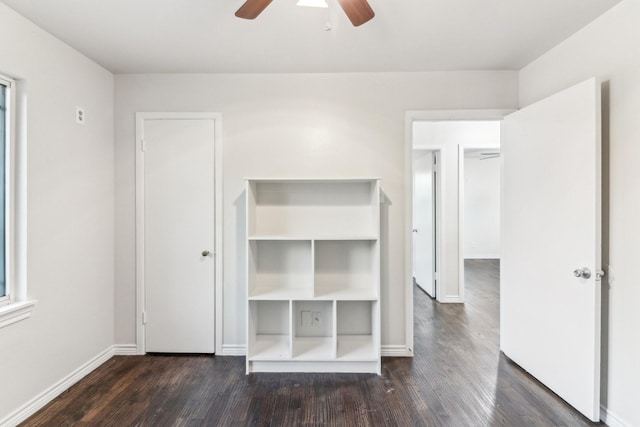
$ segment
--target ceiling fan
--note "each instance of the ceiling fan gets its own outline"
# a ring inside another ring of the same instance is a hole
[[[337,0],[338,2],[349,19],[354,26],[359,26],[371,20],[376,15],[366,0]],[[246,0],[244,4],[236,11],[235,16],[244,19],[254,19],[274,0]]]

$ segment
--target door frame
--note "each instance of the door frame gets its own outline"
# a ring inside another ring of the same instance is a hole
[[[516,109],[479,109],[477,110],[413,110],[405,112],[405,169],[404,176],[405,190],[404,194],[405,202],[405,227],[404,231],[405,247],[405,262],[404,269],[405,291],[405,328],[406,356],[413,356],[414,339],[413,282],[413,241],[412,237],[413,223],[413,172],[412,152],[413,148],[413,122],[428,121],[474,121],[501,120],[508,114],[512,113]],[[446,201],[445,193],[452,190],[447,190],[446,173],[447,162],[446,155],[446,144],[439,143],[423,147],[441,152],[438,168],[439,174],[440,203],[438,207],[440,220],[437,225],[439,238],[438,247],[438,284],[439,288],[436,292],[438,302],[464,302],[459,299],[448,301],[440,290],[447,279],[446,272],[443,266],[447,266],[447,260],[451,257],[443,249],[443,241],[447,238],[442,232],[447,229],[447,219],[445,215]],[[460,253],[459,242],[456,242],[456,255],[460,265]],[[460,277],[458,277],[458,289],[460,289]],[[459,217],[455,219],[459,225]]]
[[[145,307],[144,240],[145,213],[144,198],[144,171],[145,161],[142,147],[144,136],[144,124],[146,120],[160,120],[164,119],[185,120],[214,120],[214,126],[214,216],[214,245],[213,252],[215,259],[214,291],[215,295],[214,315],[215,319],[215,352],[221,355],[223,331],[222,326],[223,313],[222,306],[223,296],[222,292],[223,274],[223,226],[222,145],[222,113],[210,112],[136,112],[135,148],[136,166],[136,190],[135,194],[136,204],[136,326],[136,354],[141,355],[146,354],[145,343],[145,326],[143,320]]]

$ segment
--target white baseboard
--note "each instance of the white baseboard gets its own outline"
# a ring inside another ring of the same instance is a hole
[[[223,344],[221,353],[216,355],[225,356],[245,356],[246,354],[246,345],[228,344]]]
[[[471,254],[473,255],[468,255],[464,256],[464,259],[490,259],[488,260],[500,259],[500,255],[498,254]]]
[[[137,348],[136,344],[117,344],[113,346],[114,354],[116,356],[128,356],[137,355]]]
[[[62,393],[101,365],[111,358],[114,354],[114,346],[111,346],[60,380],[8,415],[4,418],[0,420],[0,426],[9,427],[13,427],[24,421]]]
[[[440,298],[438,298],[438,302],[443,303],[462,303],[464,302],[462,298],[459,296],[444,296]]]
[[[611,412],[605,407],[602,404],[600,407],[600,415],[601,421],[610,427],[631,427],[631,423],[627,422],[615,414]]]
[[[381,357],[412,357],[413,355],[408,349],[406,345],[381,345]]]

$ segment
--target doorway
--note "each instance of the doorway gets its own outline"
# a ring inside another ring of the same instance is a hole
[[[436,241],[434,254],[436,275],[434,294],[438,303],[464,303],[464,257],[462,251],[463,246],[464,226],[461,222],[463,218],[459,210],[459,204],[464,203],[459,184],[464,178],[460,176],[461,150],[476,148],[500,149],[500,121],[513,110],[443,110],[441,111],[411,111],[406,113],[405,132],[405,183],[407,190],[405,201],[405,251],[411,255],[405,258],[406,308],[406,330],[407,354],[413,354],[414,334],[413,292],[414,286],[414,192],[413,162],[414,150],[425,150],[437,153],[436,217],[435,230]],[[490,133],[487,129],[494,129]]]
[[[137,325],[137,348],[139,355],[149,352],[168,353],[216,353],[216,316],[217,238],[216,204],[217,198],[216,171],[217,115],[210,113],[138,113],[136,135],[136,230],[137,310],[139,315]]]

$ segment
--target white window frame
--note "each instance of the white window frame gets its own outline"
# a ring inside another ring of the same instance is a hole
[[[5,136],[6,140],[5,159],[5,256],[6,296],[0,297],[0,328],[28,318],[35,306],[36,301],[27,299],[25,276],[24,272],[25,260],[16,259],[26,253],[25,241],[20,243],[16,237],[16,219],[18,215],[26,221],[26,207],[22,208],[17,203],[16,192],[20,189],[24,190],[25,186],[18,182],[18,172],[15,167],[22,159],[18,152],[20,151],[16,141],[18,121],[17,104],[17,84],[15,80],[0,73],[0,84],[6,87],[6,99]],[[26,224],[19,224],[22,229],[26,228]]]
[[[5,117],[5,135],[3,135],[5,146],[5,163],[4,167],[5,181],[5,187],[4,192],[6,200],[4,204],[5,232],[4,245],[5,261],[5,296],[0,296],[0,307],[9,304],[14,301],[14,296],[12,283],[13,273],[11,266],[12,256],[11,251],[12,243],[13,215],[11,215],[13,204],[13,193],[12,189],[13,175],[11,158],[14,151],[13,146],[15,132],[14,131],[14,92],[15,82],[12,80],[0,75],[0,85],[5,87],[5,102],[6,106]]]

